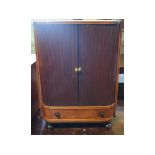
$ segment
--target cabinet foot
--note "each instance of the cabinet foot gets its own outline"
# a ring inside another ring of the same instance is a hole
[[[48,129],[53,129],[54,127],[51,123],[47,122],[46,121],[46,125]]]
[[[105,128],[111,128],[112,127],[112,123],[111,122],[107,122],[105,125]]]
[[[82,129],[81,131],[81,135],[87,135],[87,130],[86,129]]]

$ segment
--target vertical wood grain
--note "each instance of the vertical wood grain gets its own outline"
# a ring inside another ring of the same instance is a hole
[[[80,58],[79,62],[81,66],[82,70],[81,74],[79,76],[80,86],[80,101],[79,105],[109,105],[115,102],[115,98],[116,78],[117,71],[116,71],[118,51],[118,45],[119,29],[117,25],[118,24],[112,25],[107,25],[80,25]]]
[[[59,24],[45,24],[36,24],[35,27],[37,58],[38,73],[40,81],[40,95],[44,104],[50,106],[96,106],[110,105],[114,102],[116,102],[117,89],[118,75],[118,55],[119,33],[119,29],[118,24],[88,24],[77,25]],[[79,74],[75,73],[74,69],[79,66],[83,69]]]
[[[118,89],[119,77],[120,63],[120,57],[121,43],[121,34],[122,36],[121,31],[122,25],[118,25],[119,27],[119,32],[118,45],[118,49],[117,53],[118,57],[117,58],[116,73],[116,79],[115,94],[115,100],[114,109],[113,116],[116,116],[116,110],[118,99]]]
[[[59,106],[64,105],[62,106],[76,105],[77,93],[77,81],[78,79],[77,74],[75,74],[74,68],[77,67],[77,25],[69,25],[53,24],[55,25],[49,24],[36,24],[35,26],[37,34],[37,44],[38,48],[37,48],[39,64],[40,77],[41,85],[42,99],[44,104],[51,106],[55,106],[53,105]]]
[[[39,104],[38,102],[39,106],[39,108],[42,112],[42,107],[43,103],[42,99],[41,84],[40,77],[39,62],[39,53],[38,44],[37,37],[38,39],[37,34],[37,30],[35,26],[34,24],[34,35],[35,43],[36,57],[36,69],[37,75],[36,73],[37,77],[36,75],[38,87],[38,92]]]
[[[33,118],[39,109],[39,97],[38,88],[38,84],[36,70],[36,63],[33,63],[31,66],[31,119],[33,119]]]

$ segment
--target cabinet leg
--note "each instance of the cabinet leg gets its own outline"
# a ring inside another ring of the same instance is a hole
[[[46,125],[48,129],[53,129],[54,128],[52,124],[53,123],[46,122]]]
[[[40,107],[39,112],[38,119],[42,119],[43,117],[43,113],[41,108]]]
[[[82,129],[81,132],[82,135],[87,135],[87,130],[86,129]]]
[[[105,125],[105,128],[111,128],[112,127],[112,123],[111,122],[107,122]]]

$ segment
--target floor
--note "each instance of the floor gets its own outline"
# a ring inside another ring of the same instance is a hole
[[[112,123],[112,127],[110,128],[105,128],[105,125],[102,123],[80,123],[76,124],[78,123],[59,124],[54,124],[52,129],[48,129],[46,124],[44,120],[38,116],[40,115],[38,114],[36,114],[31,123],[31,135],[124,135],[124,102],[123,100],[119,100],[116,112],[116,117],[113,118]]]

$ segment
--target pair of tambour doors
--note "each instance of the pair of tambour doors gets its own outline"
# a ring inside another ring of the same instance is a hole
[[[116,76],[117,60],[118,52],[119,28],[118,24],[64,24],[42,23],[34,23],[35,31],[35,35],[36,47],[38,58],[39,70],[41,87],[42,99],[44,104],[50,106],[95,106],[110,105],[114,103],[115,98]]]

